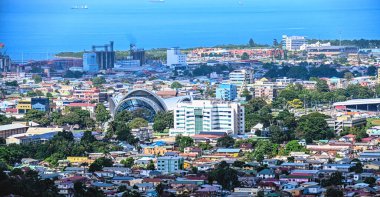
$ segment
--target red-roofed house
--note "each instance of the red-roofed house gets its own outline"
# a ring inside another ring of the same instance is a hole
[[[96,104],[88,103],[69,103],[71,104],[67,105],[67,107],[75,107],[83,109],[81,110],[86,110],[90,112],[90,114],[94,114],[95,112]]]

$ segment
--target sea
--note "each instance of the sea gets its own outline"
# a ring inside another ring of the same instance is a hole
[[[267,44],[272,44],[273,39],[281,40],[282,35],[298,35],[318,39],[380,39],[380,0],[0,0],[0,42],[6,46],[1,51],[10,55],[14,60],[29,59],[47,59],[59,52],[91,50],[91,45],[102,45],[114,41],[116,50],[127,50],[130,43],[136,44],[138,48],[150,49],[155,48],[179,47],[184,48],[225,44],[246,44],[251,37],[256,43]],[[85,6],[89,9],[71,9],[76,6]]]

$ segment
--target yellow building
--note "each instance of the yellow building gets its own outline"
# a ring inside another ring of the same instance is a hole
[[[31,100],[23,100],[19,101],[16,107],[16,108],[18,111],[18,113],[25,113],[29,110],[32,109]]]
[[[188,169],[192,167],[192,164],[190,162],[186,161],[184,161],[183,168],[184,169]]]
[[[72,164],[79,164],[86,163],[90,164],[94,161],[92,160],[87,157],[79,157],[73,156],[71,157],[67,157],[67,160]]]
[[[163,155],[167,152],[172,151],[173,151],[173,146],[146,146],[148,147],[144,147],[143,150],[144,154]]]

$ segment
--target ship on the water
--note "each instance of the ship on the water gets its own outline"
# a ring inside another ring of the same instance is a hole
[[[88,9],[88,6],[86,5],[76,5],[71,8],[72,9]]]

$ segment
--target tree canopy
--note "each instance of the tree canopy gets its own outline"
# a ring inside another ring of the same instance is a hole
[[[235,144],[235,140],[230,136],[229,135],[222,137],[217,140],[217,147],[231,147]]]
[[[296,129],[296,136],[300,139],[304,139],[309,143],[313,141],[313,140],[328,139],[334,137],[334,134],[328,126],[326,119],[330,117],[327,116],[316,112],[315,113],[311,113],[307,115],[302,116],[298,121],[298,125]]]
[[[154,131],[159,132],[165,132],[163,131],[167,128],[173,128],[174,126],[174,117],[173,112],[160,112],[158,113],[157,113],[154,119],[153,127]]]
[[[180,83],[176,81],[175,81],[171,84],[171,88],[174,89],[179,89],[183,87],[184,86]]]

